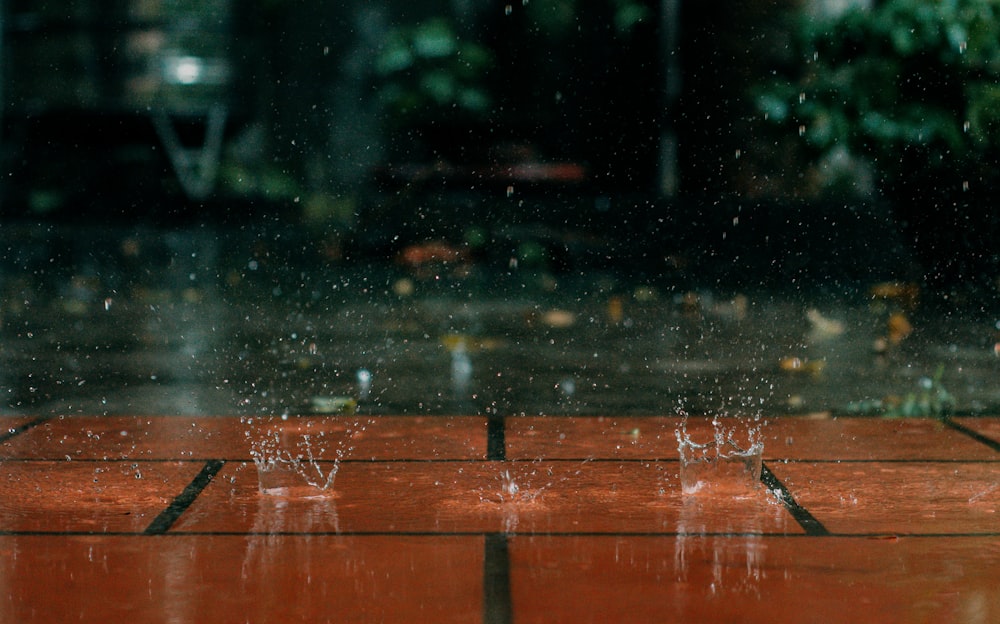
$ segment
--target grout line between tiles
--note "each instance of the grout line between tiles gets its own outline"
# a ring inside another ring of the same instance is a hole
[[[976,441],[989,447],[996,452],[1000,452],[1000,442],[973,430],[961,424],[956,422],[951,417],[946,417],[942,419],[945,425],[952,429],[961,433],[971,438]]]
[[[483,624],[511,624],[513,620],[513,612],[511,595],[510,576],[509,543],[507,535],[499,533],[489,533],[485,535],[484,554],[483,585],[484,596],[483,605]]]
[[[507,459],[506,446],[506,418],[498,415],[491,415],[487,421],[487,459],[493,461],[504,461]]]
[[[6,442],[12,438],[25,432],[37,426],[46,422],[52,418],[51,416],[42,416],[34,419],[17,427],[12,428],[0,436],[0,443]]]
[[[221,458],[199,457],[169,458],[164,457],[148,458],[124,456],[71,458],[67,460],[65,456],[41,456],[37,457],[3,457],[4,462],[112,463],[117,462],[162,463],[203,463],[216,460],[228,463],[252,462],[252,457],[235,457]],[[1000,464],[1000,458],[993,459],[895,458],[834,459],[812,458],[766,458],[765,461],[775,464],[986,464]],[[518,457],[501,459],[488,458],[484,461],[504,461],[512,464],[545,462],[558,463],[613,463],[626,464],[679,463],[678,457],[659,458],[607,457],[544,457],[538,458]],[[463,463],[468,464],[483,463],[483,458],[352,458],[348,457],[335,460],[315,460],[319,463],[360,464],[454,464]]]
[[[806,509],[797,503],[789,490],[773,473],[766,464],[762,464],[761,481],[768,489],[777,494],[785,507],[808,536],[826,536],[830,534],[826,527]]]
[[[142,531],[80,531],[0,530],[0,537],[48,537],[55,538],[78,537],[163,537],[186,538],[213,537],[320,537],[361,538],[416,537],[439,537],[444,538],[502,536],[507,540],[511,538],[579,538],[583,537],[626,538],[726,538],[799,539],[803,538],[884,540],[907,539],[999,539],[1000,535],[998,531],[946,533],[866,532],[862,533],[830,532],[819,535],[803,533],[771,532],[709,532],[589,532],[585,531],[567,532],[514,532],[499,534],[480,531],[452,531],[448,532],[408,531],[389,532],[385,531],[323,531],[311,532],[277,531],[170,531],[160,534],[153,534]]]
[[[147,535],[161,535],[167,532],[199,495],[226,463],[222,460],[208,460],[201,470],[181,493],[171,502],[169,506],[150,523],[143,533]]]

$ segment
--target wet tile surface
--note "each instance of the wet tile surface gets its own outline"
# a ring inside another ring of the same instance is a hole
[[[995,580],[1000,571],[1000,546],[995,538],[980,538],[879,540],[864,538],[836,538],[698,537],[676,538],[626,536],[518,537],[510,539],[512,603],[519,622],[743,622],[747,623],[926,622],[988,622],[1000,615],[1000,589]]]
[[[484,550],[482,537],[340,536],[178,536],[155,538],[131,536],[92,537],[0,536],[0,624],[21,624],[75,621],[98,624],[113,622],[312,622],[463,623],[481,619],[483,600],[482,574]]]
[[[858,418],[773,420],[764,429],[764,485],[750,495],[714,488],[687,495],[680,490],[675,417],[441,418],[405,417],[291,419],[296,426],[346,439],[334,486],[323,497],[275,496],[259,492],[257,467],[250,459],[245,424],[235,417],[73,417],[47,419],[4,418],[0,447],[0,623],[67,621],[166,621],[607,622],[717,621],[784,622],[996,621],[1000,616],[1000,520],[1000,456],[993,441],[1000,419],[888,420]],[[714,432],[710,418],[690,418],[686,430],[696,440]]]
[[[939,534],[996,533],[1000,526],[1000,463],[901,463],[868,462],[835,464],[800,463],[771,465],[771,469],[793,494],[796,500],[832,533]]]
[[[79,532],[143,532],[190,483],[202,467],[200,463],[181,462],[61,461],[0,461],[0,527],[0,531]]]
[[[1000,454],[1000,420],[993,418],[954,418],[953,420],[959,427],[985,438],[982,442],[991,447],[996,453]]]
[[[0,458],[93,459],[126,459],[149,460],[178,459],[250,459],[251,446],[247,437],[249,426],[236,417],[108,417],[74,416],[48,419],[0,443]],[[384,459],[465,459],[486,457],[486,419],[477,417],[399,417],[310,416],[292,418],[292,422],[308,421],[314,431],[328,433],[342,439],[341,449],[345,458]],[[255,418],[254,427],[281,427],[280,417]]]
[[[681,423],[681,418],[671,417],[513,417],[507,419],[506,426],[507,456],[512,459],[561,458],[580,459],[589,458],[676,459],[678,443],[674,433]]]
[[[835,461],[856,460],[919,460],[998,459],[997,453],[988,447],[935,419],[897,419],[851,418],[830,419],[787,418],[771,420],[764,429],[764,454],[766,459],[823,460]]]
[[[681,496],[675,463],[565,462],[342,462],[330,497],[323,499],[293,499],[259,494],[256,467],[252,464],[228,464],[172,529],[190,532],[385,532],[446,533],[487,532],[565,533],[582,532],[611,533],[735,532],[802,533],[790,515],[761,491],[757,497],[716,501],[687,500]],[[517,492],[504,491],[505,476],[518,488]]]
[[[33,417],[4,416],[0,418],[0,440],[6,440],[20,434],[25,429],[42,419]]]
[[[996,451],[935,419],[814,418],[791,417],[774,419],[762,424],[751,420],[720,419],[724,426],[744,431],[759,428],[765,459],[826,460],[925,459],[996,459]],[[676,435],[683,419],[675,417],[517,417],[507,419],[508,457],[517,459],[610,457],[633,458],[676,458],[678,443]],[[688,432],[693,438],[703,441],[711,440],[714,434],[710,419],[692,417],[687,424]],[[986,422],[994,422],[995,433],[1000,438],[1000,426],[992,419],[971,419],[984,428]],[[926,443],[933,437],[934,444]]]

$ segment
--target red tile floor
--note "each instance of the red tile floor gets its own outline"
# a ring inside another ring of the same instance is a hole
[[[0,624],[42,622],[583,622],[999,622],[1000,611],[1000,419],[901,420],[792,418],[773,420],[764,429],[762,485],[752,497],[713,492],[681,493],[675,417],[585,418],[559,417],[308,417],[336,441],[343,456],[332,490],[319,498],[262,495],[244,424],[237,417],[164,417],[0,418]],[[687,429],[704,434],[710,421],[692,418]],[[521,488],[516,494],[503,489],[504,474]]]

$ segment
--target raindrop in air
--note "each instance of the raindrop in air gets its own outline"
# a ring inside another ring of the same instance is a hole
[[[457,394],[466,394],[472,374],[472,363],[467,352],[464,341],[460,341],[451,354],[451,379],[453,391]]]
[[[508,3],[505,7],[505,15],[509,17],[512,13],[512,5]]]
[[[356,373],[356,379],[358,387],[358,399],[361,400],[367,399],[370,393],[372,381],[372,374],[367,368],[359,368]]]
[[[576,389],[575,380],[570,377],[562,380],[557,384],[557,386],[561,392],[566,398],[571,398],[574,394]]]

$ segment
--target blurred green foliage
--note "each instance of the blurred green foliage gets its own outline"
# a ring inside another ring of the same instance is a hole
[[[488,71],[493,65],[493,53],[485,46],[458,38],[451,19],[437,17],[415,24],[402,26],[392,31],[376,61],[376,72],[381,82],[381,94],[389,112],[399,123],[406,124],[457,116],[472,120],[482,120],[488,113],[493,101],[485,80]]]
[[[881,183],[881,190],[891,195],[906,186],[912,195],[915,190],[951,177],[949,191],[958,189],[952,184],[956,173],[983,189],[997,182],[997,171],[992,165],[1000,147],[1000,0],[886,0],[868,8],[856,5],[837,16],[825,17],[802,13],[793,17],[791,52],[785,65],[755,90],[757,109],[767,120],[801,136],[810,155],[818,160],[838,149],[872,162]]]
[[[846,413],[873,416],[883,416],[889,418],[922,417],[944,418],[954,412],[956,405],[955,397],[944,387],[941,380],[944,372],[944,366],[940,364],[932,377],[921,377],[918,381],[918,392],[908,392],[905,397],[891,397],[880,400],[868,400],[849,403],[845,408]]]
[[[551,0],[547,2],[539,2],[523,3],[531,19],[549,38],[560,38],[572,33],[579,25],[581,12],[598,9],[593,0]],[[609,0],[605,12],[609,12],[614,30],[618,35],[628,35],[638,24],[653,18],[653,12],[647,4],[637,0]]]

